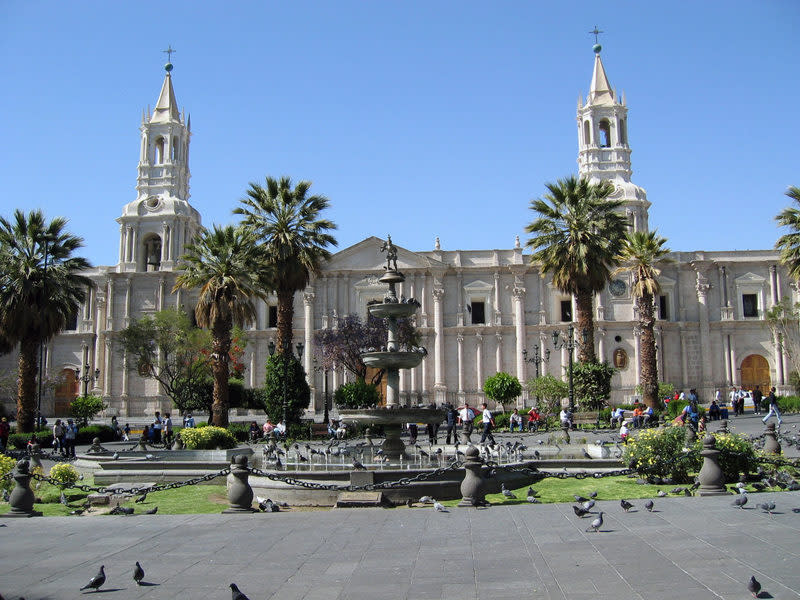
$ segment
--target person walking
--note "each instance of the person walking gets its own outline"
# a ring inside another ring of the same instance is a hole
[[[457,442],[456,426],[458,418],[458,412],[452,404],[448,403],[446,406],[447,413],[446,414],[446,444],[451,444],[451,436],[454,442]]]
[[[479,443],[483,444],[488,439],[493,446],[496,442],[491,432],[494,426],[494,421],[492,413],[488,409],[486,403],[482,403],[480,406],[482,413],[482,420],[483,432]]]
[[[173,440],[173,426],[170,413],[165,413],[163,425],[164,436],[164,440],[166,444],[171,444]]]
[[[68,420],[64,435],[64,445],[65,455],[68,457],[75,457],[75,448],[78,432],[78,428],[73,421],[73,419],[68,419]]]
[[[780,428],[782,421],[781,415],[779,410],[777,398],[775,392],[776,388],[772,386],[768,395],[767,399],[769,403],[769,410],[765,417],[761,420],[765,424],[769,418],[774,414],[776,416],[778,423],[778,427]]]
[[[161,441],[162,430],[163,422],[160,415],[160,411],[155,411],[154,417],[154,421],[151,428],[152,435],[153,439],[153,443],[160,443]]]
[[[53,426],[53,447],[54,451],[58,450],[63,457],[65,454],[64,442],[65,428],[60,419],[56,419],[55,423]]]
[[[459,407],[459,419],[463,427],[464,443],[470,443],[470,437],[473,431],[475,414],[473,410],[469,406],[466,402],[463,406]]]

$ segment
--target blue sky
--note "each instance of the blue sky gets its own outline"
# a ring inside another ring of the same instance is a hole
[[[795,0],[672,2],[618,2],[326,1],[213,3],[41,2],[6,0],[0,4],[0,57],[2,140],[0,215],[9,216],[16,207],[70,218],[70,231],[86,239],[84,254],[96,265],[117,264],[119,215],[124,204],[134,199],[141,112],[158,99],[168,43],[175,47],[173,79],[178,102],[191,115],[193,132],[190,156],[192,204],[203,214],[204,224],[235,222],[232,212],[250,182],[281,175],[313,181],[312,191],[330,197],[340,250],[370,235],[385,236],[412,250],[431,250],[438,235],[443,249],[509,248],[534,216],[528,202],[544,192],[544,183],[577,172],[576,102],[589,88],[593,58],[591,28],[600,27],[603,59],[611,85],[627,95],[634,181],[649,192],[651,222],[676,250],[770,249],[780,233],[773,218],[789,201],[783,194],[789,185],[800,185],[796,140],[800,129],[797,31],[800,26],[800,3]]]

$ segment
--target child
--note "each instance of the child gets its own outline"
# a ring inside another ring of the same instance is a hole
[[[628,439],[629,435],[628,421],[623,421],[619,432],[620,438],[623,443],[627,444]]]
[[[130,441],[130,427],[128,423],[126,423],[123,432],[123,438],[122,436],[123,441]]]

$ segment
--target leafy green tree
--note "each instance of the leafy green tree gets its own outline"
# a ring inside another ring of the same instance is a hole
[[[230,352],[232,344],[232,332],[235,325],[242,326],[255,318],[255,308],[253,300],[257,298],[265,299],[269,283],[262,276],[263,255],[259,252],[253,233],[243,228],[230,226],[222,227],[214,226],[213,230],[204,230],[195,242],[186,247],[186,253],[182,258],[183,264],[173,290],[201,288],[195,311],[197,324],[210,330],[212,340],[211,365],[214,382],[213,403],[212,408],[214,425],[224,427],[228,424],[229,393],[228,389]]]
[[[483,386],[483,390],[487,398],[493,400],[500,405],[503,412],[505,412],[504,405],[509,401],[519,396],[522,392],[522,386],[517,378],[505,372],[499,372],[486,379]]]
[[[670,251],[665,245],[666,239],[657,235],[656,230],[648,232],[629,232],[625,238],[618,259],[623,265],[619,270],[631,271],[633,275],[633,284],[631,289],[638,311],[638,317],[641,334],[640,355],[640,382],[644,404],[655,409],[659,406],[658,375],[656,341],[654,330],[655,321],[654,300],[660,291],[660,286],[657,278],[660,272],[656,265],[665,262]]]
[[[61,332],[83,303],[91,281],[81,273],[92,267],[85,258],[73,256],[74,252],[83,246],[83,239],[72,235],[65,230],[67,219],[58,216],[48,223],[41,211],[24,212],[17,209],[11,221],[0,217],[0,326],[6,345],[19,346],[17,397],[17,432],[33,432],[36,406],[39,347]]]
[[[582,409],[589,410],[599,410],[604,407],[611,394],[611,378],[616,370],[606,363],[586,362],[575,364],[573,368],[574,392],[577,402]]]
[[[530,396],[537,398],[537,406],[542,414],[552,414],[557,413],[560,409],[561,399],[568,395],[568,384],[560,379],[548,374],[530,379],[526,382],[526,387]]]
[[[800,282],[800,187],[790,186],[784,195],[794,201],[795,205],[786,208],[775,218],[780,227],[787,227],[790,231],[779,238],[775,247],[780,250],[780,261],[788,268],[790,276]]]
[[[270,356],[266,364],[266,376],[264,388],[264,398],[266,414],[275,422],[283,420],[283,406],[284,396],[286,399],[286,413],[287,425],[298,424],[305,410],[309,406],[311,394],[304,370],[299,360],[291,353],[276,353]]]
[[[78,396],[70,403],[70,409],[72,416],[79,420],[83,426],[88,425],[88,421],[93,418],[107,407],[103,402],[102,398],[92,395]]]
[[[335,404],[341,409],[355,409],[375,407],[380,403],[380,395],[376,386],[361,379],[356,379],[355,381],[346,383],[342,385],[335,391],[334,398]]]
[[[591,362],[596,359],[594,343],[593,301],[595,293],[602,291],[609,280],[612,268],[616,266],[628,224],[624,215],[620,213],[621,201],[608,199],[614,188],[607,180],[593,185],[586,179],[573,177],[546,184],[548,191],[541,199],[531,200],[530,208],[539,216],[525,228],[533,236],[525,245],[532,249],[531,262],[540,264],[543,273],[552,273],[553,285],[561,291],[573,295],[575,299],[578,332],[586,333],[586,342],[580,346],[578,359],[582,362]]]
[[[129,358],[129,368],[146,377],[152,378],[159,382],[164,392],[181,412],[197,410],[197,406],[192,401],[196,387],[211,377],[210,363],[206,356],[211,341],[209,333],[192,325],[188,315],[182,310],[171,308],[135,320],[118,334],[116,342]]]
[[[318,272],[322,262],[331,257],[328,247],[337,245],[336,239],[327,232],[337,228],[332,221],[320,218],[320,214],[330,205],[328,199],[321,195],[308,195],[312,184],[308,181],[300,181],[293,189],[291,179],[283,176],[278,180],[267,176],[265,187],[252,182],[246,196],[234,213],[244,216],[243,225],[251,230],[261,242],[261,248],[272,279],[272,287],[276,293],[278,302],[277,319],[277,348],[279,353],[291,353],[294,305],[294,294],[306,287],[312,275]]]
[[[786,356],[791,366],[791,371],[800,371],[800,302],[793,303],[789,297],[783,297],[781,301],[765,312],[765,319],[772,335],[772,344]]]

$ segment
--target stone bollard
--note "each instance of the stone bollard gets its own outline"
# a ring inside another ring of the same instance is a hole
[[[182,450],[184,449],[184,445],[181,438],[180,434],[176,434],[174,441],[171,448],[173,450]]]
[[[775,423],[769,423],[766,427],[765,434],[764,432],[765,440],[763,449],[765,453],[781,454],[781,446],[777,439]]]
[[[248,480],[249,477],[248,460],[246,455],[240,454],[234,457],[231,466],[231,473],[227,476],[229,507],[221,512],[225,514],[234,513],[251,513],[256,511],[252,508],[254,494]]]
[[[687,423],[685,427],[686,431],[685,440],[685,447],[691,447],[696,442],[697,438],[697,433],[693,426]]]
[[[659,416],[659,428],[663,429],[665,428],[667,424],[667,420],[666,415],[663,411]]]
[[[365,427],[364,432],[364,436],[368,446],[372,447],[373,445],[374,447],[373,434],[372,429],[369,427]]]
[[[460,486],[462,499],[458,506],[467,507],[489,506],[485,499],[485,478],[482,472],[484,468],[478,448],[474,446],[470,446],[465,453],[465,474]]]
[[[146,445],[146,439],[143,434],[139,439],[137,446],[132,449],[135,451],[148,452],[148,449]]]
[[[720,451],[716,449],[716,438],[710,434],[703,439],[703,450],[699,453],[703,458],[703,464],[698,476],[700,485],[698,491],[698,495],[702,496],[725,495],[729,493],[725,486],[725,479],[724,474],[718,463],[718,456]]]
[[[20,460],[15,467],[13,477],[16,481],[16,485],[12,491],[9,498],[9,503],[12,509],[7,513],[0,516],[1,517],[27,517],[42,516],[42,512],[34,511],[33,509],[35,497],[33,492],[30,487],[30,481],[31,477],[30,468],[30,464],[28,460]]]
[[[725,434],[729,433],[728,424],[728,420],[722,420],[720,426],[719,432]]]
[[[28,452],[30,459],[30,469],[32,470],[38,467],[43,470],[43,465],[41,461],[41,449],[39,444],[35,443],[30,446]]]

